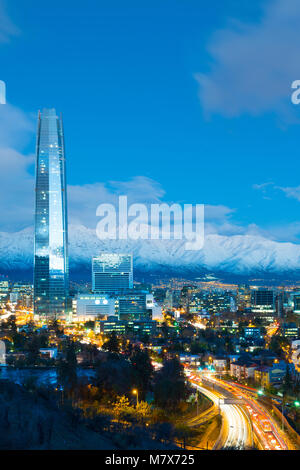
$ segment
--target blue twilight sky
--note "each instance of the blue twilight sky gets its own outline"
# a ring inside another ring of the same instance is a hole
[[[64,116],[71,221],[96,226],[95,207],[105,199],[109,200],[117,194],[129,193],[135,202],[157,200],[209,205],[207,214],[208,230],[223,234],[258,234],[281,241],[300,241],[300,108],[291,103],[291,82],[300,78],[300,4],[298,0],[152,0],[52,0],[48,2],[37,0],[0,0],[0,78],[6,82],[8,105],[0,105],[0,205],[1,212],[0,231],[18,230],[32,224],[32,197],[34,139],[37,109],[54,106]]]

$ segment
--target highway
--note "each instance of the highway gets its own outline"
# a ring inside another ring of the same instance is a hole
[[[224,399],[233,398],[232,394],[227,391],[212,390],[203,385],[198,374],[189,374],[189,382],[203,394],[212,400],[222,416],[222,427],[220,431],[220,435],[215,444],[214,449],[220,449],[233,448],[242,450],[248,448],[252,445],[252,430],[250,421],[240,405],[230,404],[223,403]]]
[[[278,425],[275,419],[263,405],[257,401],[257,393],[254,389],[218,378],[213,372],[199,372],[185,367],[185,373],[190,383],[195,387],[204,395],[211,399],[215,406],[214,410],[209,410],[189,421],[189,426],[196,426],[206,421],[216,415],[216,407],[222,416],[222,426],[220,430],[220,434],[215,444],[214,449],[224,449],[228,448],[241,449],[253,448],[254,444],[259,450],[294,450],[295,446],[291,441],[288,436]]]
[[[243,450],[250,445],[249,439],[251,435],[251,429],[243,412],[241,411],[240,406],[224,404],[225,405],[221,405],[222,409],[223,415],[225,415],[229,426],[229,431],[223,448],[235,448]]]
[[[247,390],[239,386],[232,382],[228,383],[211,375],[206,375],[203,379],[205,383],[209,383],[222,390],[227,391],[237,398],[243,401],[244,405],[243,407],[245,411],[251,419],[252,427],[258,447],[262,450],[285,450],[294,449],[293,445],[286,434],[279,427],[273,417],[263,405],[256,400],[252,390]]]

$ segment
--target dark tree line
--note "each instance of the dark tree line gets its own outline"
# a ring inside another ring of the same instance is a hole
[[[96,368],[96,373],[95,384],[99,391],[100,397],[112,400],[118,396],[125,395],[132,399],[132,390],[137,388],[140,400],[145,400],[148,392],[152,392],[154,397],[154,401],[157,406],[168,409],[176,409],[177,406],[189,396],[189,388],[186,383],[183,367],[177,357],[165,360],[160,370],[155,372],[147,349],[134,348],[130,356],[126,358],[115,352],[115,339],[112,334],[109,345],[109,349],[113,350],[106,360],[99,363]]]

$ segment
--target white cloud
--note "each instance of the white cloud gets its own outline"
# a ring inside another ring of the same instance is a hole
[[[20,32],[18,28],[14,25],[12,21],[7,14],[5,7],[4,1],[2,0],[0,2],[0,43],[6,43],[10,41],[11,37],[18,35]]]
[[[9,148],[0,148],[0,198],[1,228],[9,231],[23,228],[33,223],[32,216],[34,205],[33,177],[28,172],[28,168],[34,163],[34,155],[25,156],[13,149]]]
[[[273,184],[275,183],[269,182],[271,183],[254,184],[253,187],[255,189],[261,191],[264,195],[269,193],[271,191],[280,191],[284,193],[286,197],[295,199],[299,201],[300,201],[300,186],[290,187],[284,187]]]
[[[128,194],[128,199],[129,203],[140,203],[138,202],[147,203],[153,203],[158,202],[162,199],[165,194],[165,192],[161,185],[153,179],[143,176],[138,176],[126,182],[113,181],[109,184],[114,190],[117,194]]]
[[[8,147],[19,148],[27,144],[32,135],[35,131],[36,127],[36,121],[29,116],[20,109],[10,104],[0,105],[0,147]]]
[[[266,2],[261,20],[254,24],[247,24],[232,20],[229,27],[214,33],[207,48],[213,62],[208,73],[198,73],[195,77],[200,85],[199,97],[205,112],[209,114],[218,113],[225,116],[232,117],[245,113],[256,115],[266,112],[275,111],[289,119],[296,119],[292,115],[297,112],[290,102],[292,81],[300,78],[300,63],[298,59],[300,38],[300,9],[298,0],[276,0]]]
[[[117,210],[118,204],[118,199],[120,195],[126,195],[128,199],[128,204],[137,203],[143,203],[147,205],[160,201],[160,198],[164,195],[164,191],[158,182],[143,176],[137,176],[128,181],[97,182],[93,184],[80,185],[70,185],[68,188],[69,210],[69,218],[71,223],[76,224],[82,224],[88,227],[95,227],[99,219],[95,217],[97,206],[103,203],[109,203],[115,205]]]
[[[220,220],[222,221],[228,219],[235,211],[235,210],[226,206],[222,205],[212,205],[206,204],[205,207],[205,218],[207,221],[212,220]]]
[[[268,182],[264,183],[258,184],[253,184],[253,189],[258,190],[266,191],[267,188],[274,185],[274,183],[272,182]]]
[[[8,104],[6,105],[0,105],[0,207],[1,217],[0,228],[7,230],[14,230],[26,227],[32,223],[33,197],[33,192],[34,184],[30,169],[34,162],[34,155],[23,155],[22,148],[29,140],[32,136],[35,128],[32,121],[27,115],[17,108]]]
[[[281,241],[283,241],[294,242],[299,243],[300,228],[300,224],[299,220],[289,224],[275,226],[269,229],[264,231],[264,235],[270,239]]]
[[[279,189],[284,192],[287,197],[293,198],[299,201],[300,201],[300,186],[296,186],[298,187],[276,187]]]

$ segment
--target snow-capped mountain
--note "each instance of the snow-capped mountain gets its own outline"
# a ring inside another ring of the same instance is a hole
[[[81,226],[69,226],[69,243],[70,267],[74,269],[82,267],[90,268],[92,257],[101,251],[132,252],[134,256],[134,264],[136,269],[144,271],[156,271],[170,269],[174,271],[185,271],[196,272],[201,270],[214,271],[219,271],[236,274],[252,274],[256,272],[281,273],[294,272],[300,270],[300,245],[289,243],[283,243],[269,240],[260,236],[246,235],[224,236],[213,234],[206,235],[203,249],[199,251],[188,251],[184,250],[185,240],[108,240],[102,241],[98,239],[94,230]],[[29,228],[14,233],[0,232],[0,271],[21,270],[27,270],[31,268],[33,263],[33,229]]]

